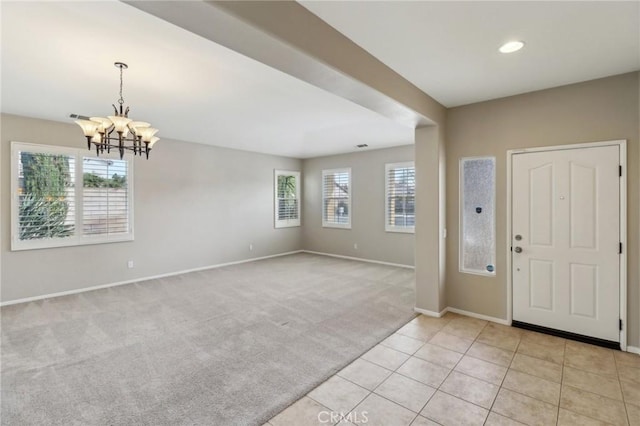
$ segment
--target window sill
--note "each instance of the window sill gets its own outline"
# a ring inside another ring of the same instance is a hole
[[[400,233],[411,234],[415,234],[415,228],[413,227],[409,228],[393,227],[386,227],[384,232],[393,233]]]
[[[291,222],[287,222],[283,221],[284,222],[276,222],[274,228],[277,229],[286,228],[299,227],[301,226],[300,221]]]
[[[351,224],[339,224],[327,223],[323,223],[322,226],[324,228],[331,228],[342,229],[346,229],[350,230],[351,228]]]
[[[474,275],[489,277],[494,277],[496,276],[496,272],[491,272],[475,271],[469,270],[459,269],[459,272],[462,273]]]

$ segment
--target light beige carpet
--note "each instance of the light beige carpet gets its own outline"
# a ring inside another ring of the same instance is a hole
[[[299,254],[266,260],[2,308],[1,424],[11,425],[260,425],[414,317],[414,275],[412,270],[306,254]]]

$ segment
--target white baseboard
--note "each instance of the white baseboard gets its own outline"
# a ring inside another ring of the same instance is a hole
[[[627,347],[627,352],[628,352],[640,355],[640,347],[628,346]]]
[[[488,316],[481,314],[456,308],[449,307],[446,308],[447,312],[457,313],[458,314],[467,316],[484,320],[500,324],[510,326],[510,322],[504,319]]]
[[[301,250],[301,252],[318,255],[320,255],[338,258],[350,260],[353,260],[384,265],[404,268],[415,269],[415,267],[411,265],[400,264],[369,259],[341,255],[322,252],[313,251],[309,250]]]
[[[427,316],[438,318],[442,317],[447,311],[447,308],[446,308],[440,312],[432,311],[420,308],[414,307],[414,311],[418,313],[420,313]]]
[[[162,274],[151,276],[137,278],[129,280],[77,289],[31,297],[2,302],[0,303],[0,307],[51,298],[64,296],[102,289],[155,279],[168,277],[183,274],[234,265],[262,260],[272,258],[301,253],[302,249],[294,251],[259,257],[235,261],[195,268],[183,270]]]
[[[440,312],[431,311],[415,307],[414,306],[414,311],[431,317],[441,318],[446,312],[450,312],[484,320],[504,325],[510,325],[509,321],[502,319],[488,316],[472,312],[450,307],[445,308]]]

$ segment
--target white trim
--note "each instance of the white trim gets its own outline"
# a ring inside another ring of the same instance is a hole
[[[339,258],[343,259],[360,261],[369,263],[380,264],[384,265],[397,267],[411,269],[415,269],[415,267],[411,265],[401,264],[388,262],[356,257],[341,255],[315,251],[307,250],[301,250],[301,252],[312,254],[325,256]]]
[[[278,229],[280,228],[297,227],[301,227],[301,171],[282,170],[276,169],[274,171],[274,228]],[[278,186],[278,176],[294,176],[296,183],[297,216],[297,219],[290,219],[278,220],[279,207]]]
[[[507,153],[510,154],[537,152],[551,151],[576,149],[583,148],[590,148],[607,146],[627,144],[625,139],[620,139],[618,140],[613,140],[593,142],[570,144],[551,146],[536,147],[532,148],[518,149],[508,150]]]
[[[626,351],[630,353],[632,353],[640,355],[640,347],[628,346],[627,347]]]
[[[348,229],[352,229],[352,219],[353,215],[352,208],[352,169],[349,167],[347,168],[326,169],[322,170],[321,194],[322,208],[321,216],[322,220],[322,227],[327,228]],[[338,173],[348,173],[348,196],[347,201],[348,223],[341,223],[327,222],[325,219],[325,176]]]
[[[620,337],[620,346],[623,351],[627,351],[627,332],[628,328],[627,305],[627,290],[628,286],[627,275],[627,259],[628,255],[627,226],[627,156],[626,141],[618,141],[619,148],[620,162],[622,169],[622,175],[619,180],[620,186],[620,233],[619,237],[623,247],[622,254],[620,254],[620,317],[623,321],[623,326],[619,333]]]
[[[415,312],[423,314],[427,316],[439,318],[443,316],[448,312],[462,315],[496,323],[508,326],[510,326],[511,322],[506,320],[477,313],[456,308],[447,307],[440,312],[437,312],[415,307],[414,308]]]
[[[627,342],[628,321],[626,308],[627,302],[627,253],[628,249],[627,236],[627,159],[626,140],[605,141],[554,146],[511,150],[507,150],[507,241],[506,247],[511,247],[512,237],[512,209],[512,158],[514,154],[536,152],[564,150],[610,146],[619,146],[620,164],[624,170],[620,181],[620,241],[623,245],[623,252],[620,256],[620,304],[619,309],[620,317],[623,321],[623,329],[619,333],[621,350],[628,351]],[[513,284],[511,266],[511,251],[507,249],[507,320],[511,323],[513,316],[512,307],[513,303],[512,288]]]
[[[392,170],[404,168],[404,169],[411,168],[414,170],[414,194],[415,192],[415,161],[407,161],[409,162],[385,163],[385,203],[384,207],[385,221],[385,232],[404,233],[415,233],[415,226],[398,226],[389,224],[389,172]],[[415,214],[414,216],[414,223],[415,221]],[[415,199],[414,204],[415,206]]]
[[[512,291],[512,255],[511,251],[512,233],[512,207],[511,203],[512,197],[512,160],[513,152],[509,149],[507,152],[507,179],[506,183],[507,187],[506,202],[506,212],[507,216],[506,221],[507,230],[506,235],[506,257],[507,297],[506,303],[507,320],[511,325],[513,317],[512,306],[513,308]]]
[[[507,320],[476,313],[456,308],[448,307],[445,311],[476,318],[508,326],[511,326],[511,322]]]
[[[459,184],[458,193],[458,227],[459,231],[458,252],[458,268],[460,273],[484,276],[487,277],[496,277],[497,242],[496,240],[497,234],[497,219],[496,210],[497,188],[497,160],[495,156],[475,156],[473,157],[463,157],[459,159],[458,169],[458,180]],[[493,201],[492,205],[493,213],[493,236],[494,246],[492,255],[493,271],[465,269],[464,264],[464,246],[463,241],[465,236],[463,224],[464,212],[464,163],[472,160],[491,160],[493,163]]]
[[[137,278],[129,280],[106,284],[59,292],[37,296],[1,302],[0,307],[57,297],[75,294],[129,284],[156,279],[179,275],[194,272],[240,264],[278,257],[296,254],[303,252],[302,249],[293,251],[235,261],[201,267],[194,268],[172,272],[150,276]]]
[[[430,311],[425,309],[414,307],[414,311],[421,314],[431,317],[439,318],[443,316],[447,312],[447,308],[444,309],[440,312]]]

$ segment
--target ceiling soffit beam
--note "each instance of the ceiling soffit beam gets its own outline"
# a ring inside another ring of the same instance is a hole
[[[446,108],[309,11],[295,1],[130,1],[124,0],[130,5],[182,28],[336,95],[379,113],[397,122],[414,128],[444,122]]]

